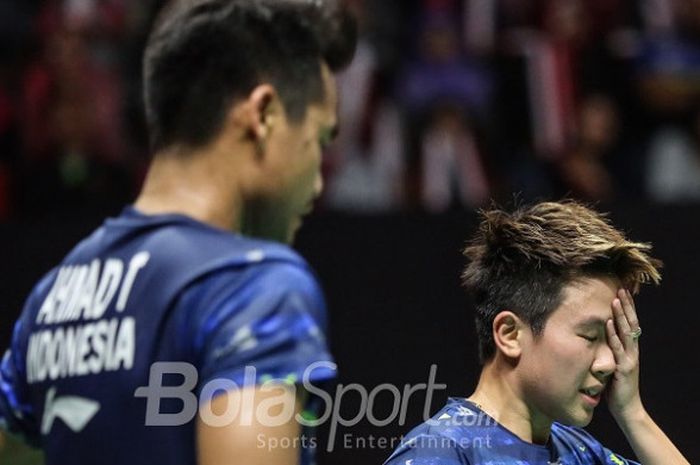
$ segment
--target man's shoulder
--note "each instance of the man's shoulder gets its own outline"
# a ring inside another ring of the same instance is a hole
[[[126,262],[138,253],[148,253],[151,267],[161,269],[167,275],[186,274],[193,278],[218,270],[249,266],[263,263],[284,262],[304,268],[308,267],[306,261],[287,245],[248,237],[213,227],[181,215],[157,215],[151,216],[140,214],[131,208],[126,208],[120,216],[108,219],[97,229],[78,243],[64,259],[62,264],[72,264],[89,262],[95,258],[117,258]]]
[[[68,292],[81,293],[86,285],[94,281],[94,290],[114,288],[126,303],[126,295],[137,296],[127,300],[144,307],[166,311],[187,289],[231,291],[252,284],[258,286],[271,282],[270,288],[289,288],[306,290],[314,296],[318,294],[315,274],[303,258],[286,245],[252,238],[215,228],[180,215],[141,215],[127,209],[122,215],[108,220],[77,244],[52,271],[47,274],[34,288],[26,307],[32,316],[58,286]]]

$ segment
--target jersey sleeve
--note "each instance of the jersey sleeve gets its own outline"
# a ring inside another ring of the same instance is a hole
[[[6,350],[0,362],[0,427],[21,438],[27,443],[35,447],[39,447],[41,438],[39,430],[40,426],[33,400],[30,396],[30,389],[26,376],[26,361],[29,335],[33,317],[31,310],[36,308],[39,301],[48,291],[55,277],[56,269],[53,269],[42,278],[32,291],[25,304],[21,315],[15,324],[12,335],[10,348]]]
[[[199,390],[210,381],[223,379],[239,386],[264,383],[269,380],[282,380],[288,383],[315,382],[327,381],[335,377],[335,367],[327,345],[325,333],[326,313],[324,298],[315,278],[308,269],[293,263],[273,263],[258,265],[243,273],[219,273],[192,289],[191,297],[200,309],[194,325],[194,353],[200,374]]]
[[[24,351],[20,342],[24,323],[20,319],[16,324],[14,329],[11,347],[6,351],[0,363],[0,428],[8,431],[23,438],[28,444],[38,445],[39,437],[33,406],[29,399],[24,372]]]

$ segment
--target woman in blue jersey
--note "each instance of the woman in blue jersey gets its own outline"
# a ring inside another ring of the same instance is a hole
[[[386,465],[604,464],[617,465],[636,463],[614,454],[583,429],[591,420],[596,407],[605,396],[610,411],[627,438],[639,461],[645,465],[689,465],[684,457],[649,416],[639,394],[639,344],[641,329],[632,298],[643,282],[660,282],[659,261],[647,255],[651,245],[629,241],[600,214],[578,203],[567,201],[542,203],[510,213],[498,210],[485,211],[477,233],[464,251],[469,263],[463,275],[465,286],[473,293],[477,310],[476,323],[483,369],[476,389],[468,398],[452,399],[438,414],[408,434]]]

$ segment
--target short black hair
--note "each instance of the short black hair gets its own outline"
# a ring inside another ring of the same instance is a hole
[[[305,116],[308,104],[324,99],[321,62],[325,62],[333,72],[348,65],[354,54],[357,38],[357,28],[355,20],[340,0],[173,0],[163,9],[148,40],[144,56],[144,102],[152,149],[156,151],[175,144],[197,147],[209,142],[221,129],[227,111],[236,100],[244,97],[260,84],[266,82],[274,86],[291,121],[300,122]]]
[[[494,356],[496,348],[492,330],[493,321],[500,311],[510,310],[524,320],[536,336],[542,332],[550,315],[562,303],[564,286],[582,277],[611,277],[636,294],[641,284],[651,282],[658,284],[661,278],[659,271],[661,261],[649,256],[650,244],[629,241],[622,232],[614,227],[605,215],[573,200],[565,200],[560,202],[544,202],[529,206],[524,206],[510,212],[495,207],[481,212],[481,221],[477,232],[463,252],[469,261],[463,273],[463,284],[473,295],[476,306],[476,326],[479,343],[480,362],[485,363]]]

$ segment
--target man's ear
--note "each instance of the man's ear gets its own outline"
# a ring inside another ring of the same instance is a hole
[[[513,359],[519,358],[522,353],[523,332],[526,325],[516,314],[510,311],[501,311],[494,319],[492,326],[493,336],[497,349],[507,357]]]
[[[261,84],[254,89],[248,96],[248,127],[251,134],[258,142],[264,142],[267,138],[272,130],[274,118],[274,106],[277,95],[275,88],[268,84]]]
[[[255,144],[259,152],[263,149],[272,130],[277,103],[277,91],[269,84],[260,84],[249,93],[247,98],[232,105],[228,112],[226,123],[228,127],[224,129],[224,133],[236,138],[238,143],[242,140]]]

